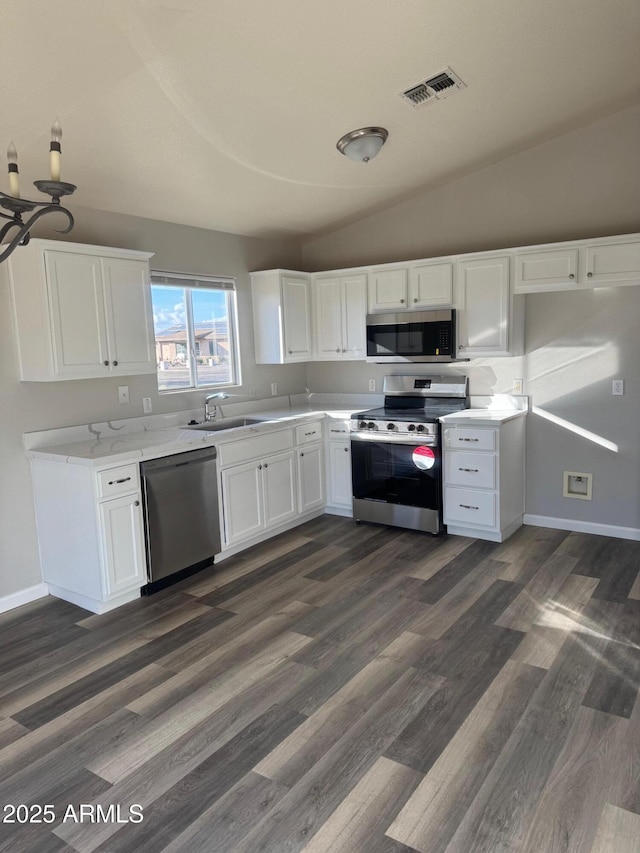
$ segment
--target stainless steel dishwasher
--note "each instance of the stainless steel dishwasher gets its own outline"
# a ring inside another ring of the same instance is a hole
[[[216,448],[208,447],[148,461],[141,464],[142,489],[144,506],[146,548],[149,585],[145,592],[152,592],[169,582],[169,578],[188,569],[196,570],[212,563],[214,555],[220,552],[220,539],[216,461]]]

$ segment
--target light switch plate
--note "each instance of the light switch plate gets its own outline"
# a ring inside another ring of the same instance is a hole
[[[142,403],[143,401],[143,413],[148,414],[152,413],[152,403],[151,398],[147,397],[144,397]]]
[[[271,382],[271,392],[272,396],[276,396],[277,394],[277,383],[273,382],[272,384]]]

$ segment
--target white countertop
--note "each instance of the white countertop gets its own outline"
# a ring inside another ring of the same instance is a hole
[[[326,416],[343,420],[350,418],[351,410],[336,410],[326,411],[304,407],[255,412],[246,416],[266,422],[220,431],[195,430],[184,427],[157,429],[110,434],[91,439],[29,449],[26,454],[30,458],[96,467],[102,467],[155,458],[208,446],[215,446],[231,440],[253,436],[320,417]]]
[[[505,410],[475,409],[471,408],[444,416],[440,418],[441,423],[445,425],[462,424],[487,425],[494,425],[506,422],[515,418],[526,416],[527,412],[520,410]]]

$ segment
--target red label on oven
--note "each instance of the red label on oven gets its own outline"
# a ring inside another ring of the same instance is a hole
[[[412,458],[414,463],[419,470],[427,470],[433,467],[435,463],[435,454],[432,448],[425,446],[419,446],[414,449]]]

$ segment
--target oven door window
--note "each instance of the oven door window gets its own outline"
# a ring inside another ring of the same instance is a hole
[[[352,440],[351,447],[353,494],[354,498],[439,510],[441,505],[440,490],[440,476],[441,464],[439,448],[424,448],[425,452],[417,452],[417,446],[372,440]]]

